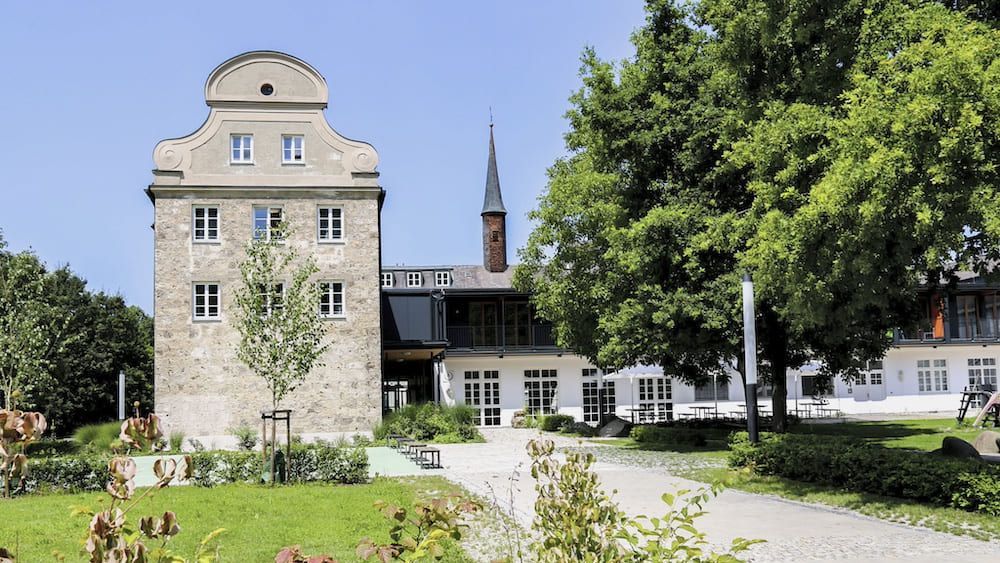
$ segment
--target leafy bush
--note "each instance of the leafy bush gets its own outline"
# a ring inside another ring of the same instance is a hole
[[[344,448],[321,445],[293,445],[287,471],[288,481],[293,482],[309,482],[316,481],[340,483],[360,483],[368,481],[368,457],[362,448]],[[194,470],[192,481],[195,485],[206,486],[237,482],[258,483],[269,468],[260,452],[234,451],[195,452],[191,456]]]
[[[681,561],[740,561],[736,556],[760,540],[734,539],[727,553],[712,553],[705,536],[694,527],[695,519],[704,514],[703,505],[722,489],[719,485],[700,491],[678,491],[676,495],[667,493],[661,497],[667,506],[667,514],[661,518],[628,517],[602,488],[598,476],[590,469],[596,459],[589,453],[567,453],[563,463],[553,459],[554,445],[550,440],[534,441],[528,443],[528,450],[532,459],[531,474],[536,480],[535,516],[532,527],[539,540],[531,545],[534,559],[540,563],[574,561],[607,562],[632,561],[656,562]]]
[[[576,435],[584,437],[592,437],[597,435],[597,429],[584,422],[574,422],[564,426],[561,430],[562,433]]]
[[[730,444],[729,465],[736,467],[748,467],[757,473],[845,488],[852,491],[909,499],[940,505],[1000,514],[1000,468],[973,460],[948,458],[917,451],[882,447],[855,438],[825,437],[818,439],[814,436],[762,434],[760,444],[750,444],[746,432],[733,434]]]
[[[258,442],[258,435],[255,429],[245,425],[243,425],[230,430],[231,434],[237,438],[237,447],[242,451],[253,451]]]
[[[184,443],[185,435],[183,432],[172,432],[169,437],[169,447],[171,451],[176,452],[180,452]]]
[[[108,457],[94,454],[81,455],[64,457],[31,459],[28,474],[25,480],[24,492],[28,493],[45,492],[78,492],[99,491],[104,489],[108,480]]]
[[[425,403],[417,405],[408,405],[386,416],[375,431],[376,439],[382,440],[391,434],[405,435],[421,441],[442,441],[459,442],[482,441],[482,437],[475,425],[475,409],[464,405],[449,406],[432,403]]]
[[[977,512],[982,512],[994,516],[1000,517],[1000,479],[997,475],[981,474],[965,474],[958,477],[960,488],[952,494],[952,503],[954,507]]]
[[[551,414],[549,415],[545,415],[539,418],[539,428],[544,431],[548,431],[552,432],[561,430],[565,426],[574,422],[574,418],[570,415],[562,414]]]
[[[41,439],[31,444],[28,453],[33,460],[38,458],[47,457],[55,457],[75,454],[80,452],[81,448],[75,441],[68,439]]]
[[[73,439],[80,447],[81,449],[95,453],[111,453],[113,445],[117,445],[120,441],[119,436],[121,429],[121,421],[102,423],[83,426],[79,428],[74,432]]]
[[[704,432],[692,429],[676,427],[663,427],[644,425],[633,427],[630,433],[630,438],[637,442],[655,445],[672,445],[702,447],[708,443]]]

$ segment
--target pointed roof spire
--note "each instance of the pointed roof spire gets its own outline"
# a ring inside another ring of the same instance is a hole
[[[495,149],[493,132],[492,113],[491,114],[489,152],[487,173],[484,203],[481,215],[489,214],[502,214],[506,215],[506,210],[503,204],[496,161]]]

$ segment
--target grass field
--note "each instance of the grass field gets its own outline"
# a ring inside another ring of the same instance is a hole
[[[275,554],[284,546],[299,545],[309,554],[327,553],[343,561],[357,560],[354,554],[358,541],[367,536],[382,542],[387,540],[388,521],[371,505],[379,498],[408,508],[415,499],[454,490],[454,486],[441,478],[423,477],[403,479],[379,479],[368,485],[344,485],[312,484],[275,487],[244,485],[226,485],[213,488],[177,487],[164,489],[130,513],[129,520],[135,524],[141,516],[159,515],[166,510],[175,511],[182,531],[170,543],[177,555],[191,557],[199,541],[218,527],[227,529],[221,537],[221,552],[225,560],[250,563],[274,561]],[[70,517],[71,506],[97,508],[106,502],[107,495],[92,493],[28,496],[0,502],[0,545],[19,549],[18,560],[28,562],[51,561],[53,551],[59,551],[70,561],[78,560],[83,538],[89,519],[82,516]],[[457,545],[449,544],[445,561],[469,561]]]

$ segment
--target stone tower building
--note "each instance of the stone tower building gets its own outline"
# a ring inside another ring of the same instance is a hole
[[[244,246],[252,237],[271,236],[271,227],[281,220],[293,230],[285,244],[294,246],[300,256],[313,256],[321,272],[315,278],[323,294],[316,313],[326,320],[332,345],[308,379],[283,402],[282,407],[293,409],[293,431],[307,437],[371,431],[380,419],[381,346],[379,278],[380,250],[379,214],[383,194],[376,170],[378,155],[371,145],[340,136],[324,119],[329,94],[326,81],[314,67],[284,53],[261,51],[242,54],[223,63],[210,74],[204,89],[210,115],[197,131],[185,137],[161,141],[154,150],[154,179],[147,192],[155,207],[155,404],[168,432],[179,431],[225,445],[229,429],[245,424],[259,426],[261,410],[269,408],[270,395],[262,379],[250,372],[235,356],[239,335],[233,323],[234,293],[240,282],[238,266],[244,255]]]
[[[507,268],[505,208],[502,200],[496,158],[492,123],[490,123],[490,132],[488,164],[483,210],[482,208],[484,267],[490,272],[504,272]]]

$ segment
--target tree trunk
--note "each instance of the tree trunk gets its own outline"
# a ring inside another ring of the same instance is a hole
[[[783,433],[787,431],[787,379],[786,375],[788,364],[788,333],[785,326],[772,308],[764,304],[761,308],[761,314],[765,331],[762,351],[771,368],[771,376],[773,388],[772,404],[773,424],[772,428],[774,432]]]

